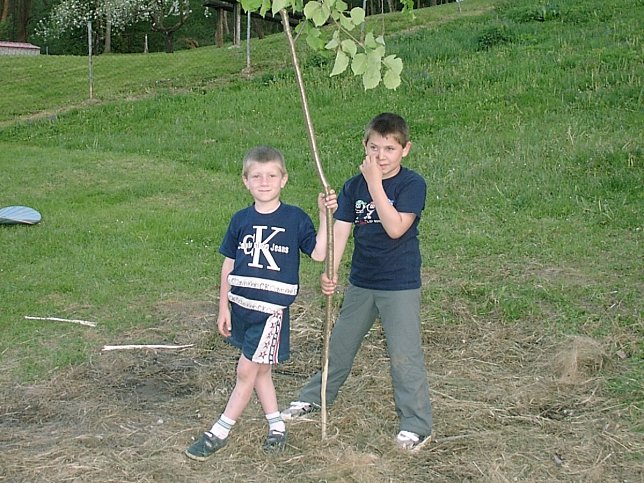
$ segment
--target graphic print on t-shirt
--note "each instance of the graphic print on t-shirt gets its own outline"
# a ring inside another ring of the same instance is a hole
[[[381,223],[381,221],[378,217],[375,208],[375,203],[372,201],[368,202],[363,200],[357,200],[355,203],[355,217],[354,224],[358,224],[360,225],[374,223]],[[388,199],[389,204],[392,205],[395,203],[393,201]]]
[[[289,246],[282,245],[277,243],[279,236],[286,233],[286,229],[282,227],[254,224],[240,240],[238,248],[244,255],[240,258],[245,262],[239,267],[238,274],[231,273],[228,278],[230,285],[239,289],[251,289],[251,292],[229,293],[229,300],[234,303],[249,310],[270,314],[274,314],[283,309],[285,305],[275,304],[278,299],[284,303],[284,298],[278,296],[295,297],[298,290],[298,284],[290,284],[261,275],[267,273],[262,270],[281,272],[282,268],[279,264],[279,257],[275,258],[275,254],[289,254]],[[263,293],[260,299],[250,298],[241,295],[258,295]]]
[[[285,229],[280,227],[271,227],[264,239],[264,231],[269,230],[268,226],[253,225],[255,233],[246,235],[240,242],[239,249],[243,251],[245,255],[252,255],[252,260],[247,266],[257,268],[265,268],[260,262],[262,254],[267,263],[266,268],[270,270],[280,271],[280,269],[271,253],[271,252],[288,253],[290,247],[278,245],[274,243],[271,246],[271,240],[280,233],[285,232]]]

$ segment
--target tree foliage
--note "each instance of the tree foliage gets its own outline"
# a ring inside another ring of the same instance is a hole
[[[294,12],[303,12],[305,20],[296,27],[297,34],[304,34],[308,45],[317,50],[329,50],[335,53],[335,61],[330,76],[342,74],[350,67],[352,73],[356,76],[361,76],[364,89],[376,88],[381,82],[388,88],[395,89],[400,85],[403,64],[401,59],[394,55],[386,55],[385,37],[376,35],[370,31],[365,34],[356,34],[365,23],[365,10],[359,6],[351,8],[344,0],[309,0],[305,5],[303,0],[240,0],[244,9],[251,12],[258,11],[263,15],[270,11],[275,15],[284,10],[290,9]],[[413,7],[413,0],[403,0],[403,11],[411,11]]]

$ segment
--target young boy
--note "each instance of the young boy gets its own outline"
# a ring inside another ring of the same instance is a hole
[[[282,153],[270,147],[261,146],[251,150],[244,158],[242,179],[254,200],[254,204],[234,214],[219,250],[225,257],[222,265],[219,310],[217,323],[219,332],[233,345],[241,349],[241,355],[238,363],[236,384],[224,411],[212,427],[184,452],[188,457],[200,461],[205,460],[226,445],[229,432],[248,404],[254,390],[269,423],[269,432],[263,447],[267,451],[283,450],[287,435],[279,410],[272,378],[272,366],[289,358],[289,308],[298,293],[300,250],[318,262],[326,259],[326,206],[334,210],[338,205],[334,193],[318,197],[320,223],[317,235],[310,217],[301,208],[281,203],[280,194],[288,179]]]
[[[349,236],[353,230],[354,246],[348,285],[340,312],[332,332],[329,345],[329,361],[326,400],[331,405],[350,372],[356,354],[365,336],[379,315],[384,330],[391,367],[395,407],[400,420],[399,432],[394,440],[399,448],[416,451],[431,440],[432,412],[420,332],[421,259],[418,236],[418,226],[426,195],[426,184],[421,176],[400,165],[411,149],[408,127],[404,119],[396,114],[384,113],[375,117],[366,127],[363,143],[366,155],[360,167],[361,172],[347,181],[340,192],[334,225],[334,271],[336,275]],[[301,390],[299,398],[281,413],[284,420],[297,418],[317,409],[321,403],[321,372],[317,372]],[[321,278],[322,292],[328,295],[335,291],[338,279],[329,280],[324,273]]]

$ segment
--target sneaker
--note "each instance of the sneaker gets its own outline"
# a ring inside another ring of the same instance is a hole
[[[412,432],[406,431],[400,431],[396,437],[395,441],[398,448],[404,450],[408,451],[415,452],[419,450],[424,446],[431,442],[431,435],[427,436],[423,436]]]
[[[281,413],[282,419],[287,420],[296,419],[306,415],[318,409],[318,406],[312,403],[305,402],[301,401],[293,401],[288,408],[284,409]]]
[[[286,444],[287,438],[287,432],[285,431],[283,432],[274,430],[270,430],[266,439],[263,445],[263,450],[266,452],[279,452],[284,450]]]
[[[227,439],[221,439],[208,432],[204,432],[199,439],[190,446],[185,452],[186,456],[197,461],[204,461],[226,445]]]

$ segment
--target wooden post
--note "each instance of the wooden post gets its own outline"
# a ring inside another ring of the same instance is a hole
[[[240,34],[241,26],[241,4],[236,2],[234,5],[234,20],[235,24],[233,46],[237,47],[241,47],[241,32]]]
[[[93,99],[93,62],[92,55],[93,57],[92,48],[92,25],[90,20],[87,24],[88,38],[88,71],[89,93],[89,100]]]
[[[251,66],[251,53],[250,49],[251,31],[251,14],[250,9],[247,13],[247,22],[246,43],[247,41],[246,50],[246,60],[247,58],[246,67],[247,71],[250,72]]]
[[[218,11],[218,21],[216,33],[215,40],[217,47],[223,47],[224,43],[224,31],[225,13],[224,9],[219,8]]]

